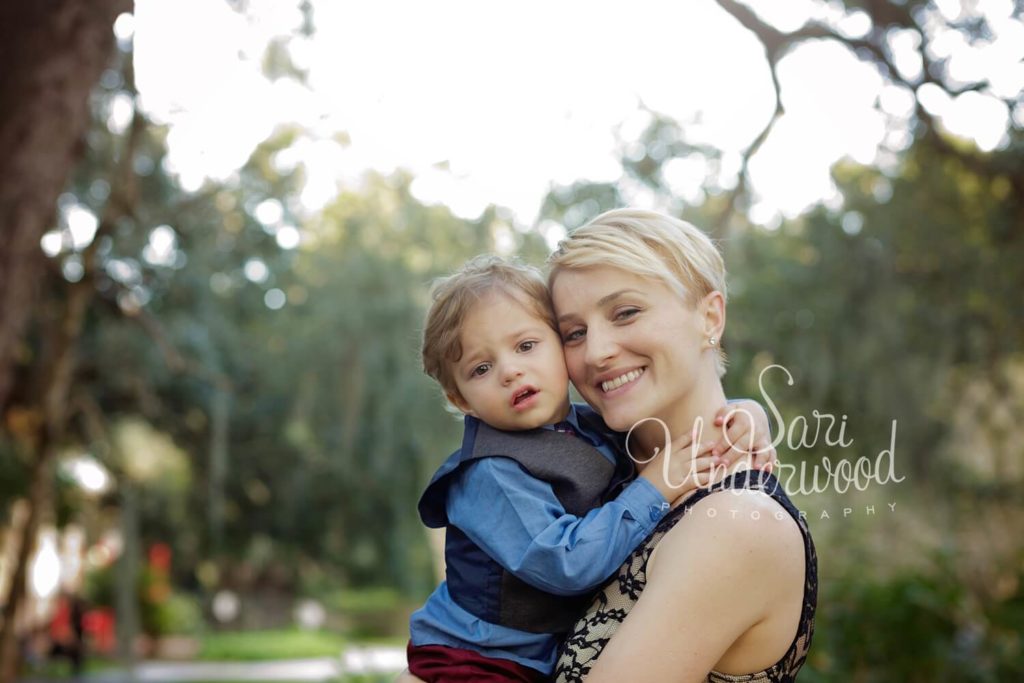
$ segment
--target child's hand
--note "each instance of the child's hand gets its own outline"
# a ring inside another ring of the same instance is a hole
[[[692,432],[677,437],[671,442],[668,449],[660,448],[657,454],[647,460],[640,459],[638,462],[647,464],[639,476],[647,479],[662,495],[670,503],[698,488],[705,487],[724,478],[727,468],[719,465],[722,460],[711,453],[715,443],[710,441],[694,446]]]
[[[722,428],[722,436],[714,445],[711,452],[713,456],[722,459],[722,464],[728,466],[741,457],[750,456],[751,468],[771,472],[778,460],[776,452],[771,443],[768,416],[760,404],[750,399],[723,406],[716,415],[715,426]]]

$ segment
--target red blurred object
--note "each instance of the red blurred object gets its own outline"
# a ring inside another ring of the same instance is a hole
[[[109,608],[98,608],[85,611],[83,618],[83,625],[85,633],[90,639],[94,651],[105,654],[113,653],[116,645],[116,625],[114,611]]]
[[[155,543],[149,549],[148,558],[151,568],[164,572],[169,570],[172,557],[172,553],[171,549],[167,544],[161,543]]]
[[[74,641],[75,635],[72,629],[71,616],[71,605],[69,600],[62,595],[57,601],[55,610],[49,624],[49,636],[52,643],[68,644]]]

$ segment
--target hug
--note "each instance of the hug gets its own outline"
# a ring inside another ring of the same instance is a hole
[[[651,211],[623,209],[605,212],[568,236],[550,258],[547,280],[534,268],[492,257],[479,257],[436,285],[423,333],[422,363],[466,421],[462,446],[439,467],[418,505],[425,525],[446,528],[446,578],[411,619],[407,681],[793,681],[805,660],[813,632],[817,592],[817,559],[807,524],[771,473],[774,459],[765,411],[753,401],[728,402],[723,387],[727,290],[722,256],[707,235],[688,223]],[[588,405],[570,403],[569,381]]]

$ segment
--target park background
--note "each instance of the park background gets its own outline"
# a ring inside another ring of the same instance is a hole
[[[88,603],[93,671],[151,658],[262,659],[326,656],[369,644],[402,647],[408,615],[436,584],[436,557],[414,510],[418,494],[436,466],[456,446],[460,429],[417,361],[418,334],[431,280],[480,252],[512,253],[540,266],[560,237],[604,209],[629,205],[665,210],[705,228],[721,244],[730,273],[727,392],[760,399],[759,372],[773,363],[787,367],[795,381],[766,380],[786,423],[817,412],[846,417],[848,446],[782,442],[779,456],[794,466],[874,457],[889,447],[894,419],[896,483],[793,497],[808,514],[819,552],[821,583],[816,638],[800,681],[1010,681],[1024,677],[1024,452],[1019,435],[1024,422],[1024,6],[1009,0],[716,0],[669,3],[356,3],[237,0],[49,0],[0,8],[0,144],[0,602],[0,680],[60,674],[61,667],[34,660],[28,630],[48,626],[61,588],[78,591]]]

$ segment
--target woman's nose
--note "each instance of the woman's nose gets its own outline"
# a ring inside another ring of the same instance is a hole
[[[613,336],[606,331],[591,326],[587,331],[585,342],[585,362],[592,367],[605,367],[617,352],[618,346]]]

